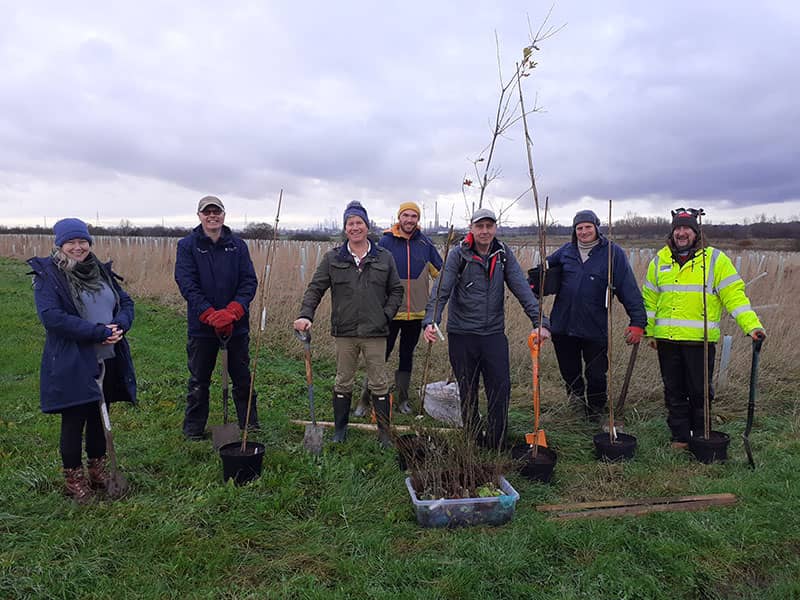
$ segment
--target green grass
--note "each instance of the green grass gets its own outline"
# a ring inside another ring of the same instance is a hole
[[[418,528],[394,455],[380,450],[372,434],[351,431],[348,443],[312,458],[302,447],[303,430],[287,423],[308,413],[303,363],[271,351],[268,334],[257,373],[263,431],[255,437],[267,446],[262,478],[242,488],[222,484],[220,461],[208,442],[184,443],[180,430],[185,382],[185,322],[172,309],[138,302],[136,323],[129,335],[140,385],[139,408],[114,406],[112,414],[120,463],[133,486],[133,494],[121,501],[77,508],[61,495],[58,416],[40,414],[38,406],[38,368],[44,332],[36,317],[26,265],[0,259],[0,365],[0,598],[29,598],[784,598],[800,597],[800,451],[796,414],[771,414],[760,418],[752,435],[757,470],[747,469],[739,438],[742,422],[724,424],[733,437],[728,464],[702,465],[666,449],[668,436],[662,418],[632,423],[640,444],[635,461],[622,465],[604,465],[593,460],[589,429],[573,423],[548,422],[548,440],[560,455],[555,478],[549,487],[508,475],[521,496],[513,521],[499,528],[479,527],[449,531]],[[737,505],[692,513],[665,513],[639,517],[553,522],[534,510],[537,504],[626,496],[680,495],[731,491],[739,497]],[[313,366],[321,418],[330,418],[329,396],[335,368],[321,361]],[[511,414],[516,434],[525,433],[527,405]],[[214,387],[211,423],[220,422],[219,389]],[[777,405],[793,406],[792,397]]]

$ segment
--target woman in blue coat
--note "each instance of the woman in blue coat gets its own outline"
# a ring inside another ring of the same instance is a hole
[[[642,295],[624,251],[618,245],[613,245],[599,232],[600,220],[592,210],[582,210],[574,216],[572,241],[562,246],[547,259],[550,268],[561,266],[562,271],[561,282],[550,316],[552,339],[560,371],[571,403],[584,406],[589,419],[598,422],[606,404],[607,342],[608,338],[607,315],[608,258],[609,247],[613,248],[612,260],[613,292],[625,309],[630,321],[625,333],[627,344],[638,344],[644,332],[646,318]]]
[[[123,291],[111,269],[111,263],[102,264],[91,251],[92,238],[85,223],[77,218],[59,220],[54,226],[55,246],[49,258],[30,258],[37,312],[46,332],[40,372],[40,402],[43,413],[61,413],[60,451],[64,473],[66,494],[81,504],[91,501],[97,491],[104,492],[108,478],[106,467],[106,445],[100,409],[100,400],[136,402],[136,381],[128,343],[124,335],[131,327],[134,317],[134,304],[129,295]],[[82,466],[82,448],[85,436],[88,479]]]

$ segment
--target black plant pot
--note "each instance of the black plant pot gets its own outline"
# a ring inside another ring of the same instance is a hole
[[[534,481],[549,483],[552,477],[557,459],[557,454],[552,450],[543,446],[538,446],[534,458],[532,446],[525,443],[513,445],[511,451],[512,458],[517,462],[517,470],[524,478]]]
[[[636,437],[623,433],[617,433],[617,439],[612,443],[609,434],[604,431],[593,436],[593,440],[596,458],[609,461],[617,461],[631,459],[633,458],[637,444]]]
[[[237,487],[260,477],[262,470],[262,465],[265,448],[263,444],[255,442],[247,442],[245,452],[241,452],[241,442],[233,442],[222,446],[219,451],[223,466],[223,477],[225,482],[232,478]]]
[[[689,449],[698,461],[706,464],[710,464],[714,462],[724,462],[727,458],[727,451],[730,441],[729,435],[723,432],[715,431],[711,431],[708,438],[701,436],[694,436],[690,438]]]

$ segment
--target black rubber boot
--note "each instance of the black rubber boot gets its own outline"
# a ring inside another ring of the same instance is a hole
[[[368,380],[365,378],[361,395],[353,414],[357,417],[364,417],[370,414],[370,401],[371,395],[368,388]]]
[[[372,402],[374,407],[378,429],[378,440],[383,448],[389,448],[393,446],[390,433],[390,406],[389,393],[381,395],[372,395]]]
[[[333,442],[337,443],[341,443],[345,441],[349,419],[349,415],[352,396],[352,393],[344,393],[333,391],[333,398],[334,421],[335,427],[333,438]]]
[[[399,370],[395,372],[395,387],[397,395],[398,405],[398,410],[404,414],[410,414],[414,411],[409,398],[409,390],[412,373]]]

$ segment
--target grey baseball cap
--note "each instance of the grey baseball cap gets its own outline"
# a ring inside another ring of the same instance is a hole
[[[197,212],[202,212],[206,207],[211,206],[216,206],[224,211],[225,209],[224,205],[221,200],[217,197],[208,195],[200,199],[198,206]]]
[[[470,224],[473,224],[483,219],[489,219],[496,223],[497,219],[495,214],[492,210],[485,208],[480,208],[473,212],[471,219]]]

